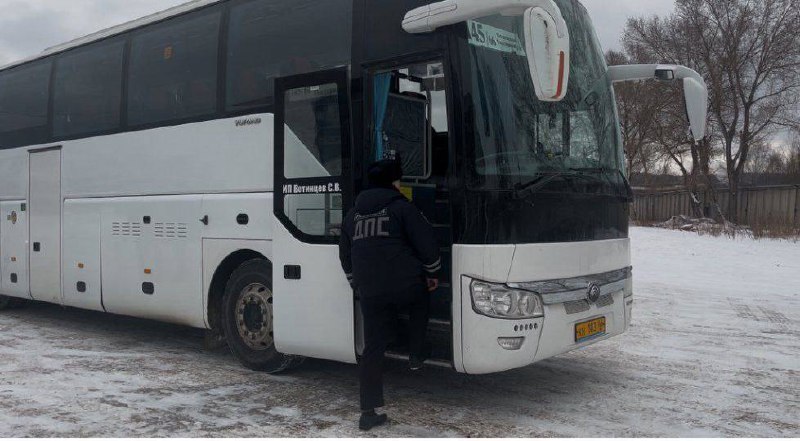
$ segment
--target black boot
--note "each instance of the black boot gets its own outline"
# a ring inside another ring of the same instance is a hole
[[[386,414],[377,414],[373,409],[372,411],[364,412],[362,414],[359,422],[359,426],[360,430],[364,431],[368,431],[375,427],[381,426],[387,422],[388,418]]]
[[[409,367],[411,371],[416,371],[421,370],[424,366],[425,361],[429,359],[432,353],[432,349],[430,345],[426,344],[423,350],[420,354],[411,354],[409,361]]]

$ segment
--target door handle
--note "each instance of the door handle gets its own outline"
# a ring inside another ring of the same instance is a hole
[[[33,245],[33,251],[36,252],[40,252],[41,250],[41,243],[39,242],[34,242]]]

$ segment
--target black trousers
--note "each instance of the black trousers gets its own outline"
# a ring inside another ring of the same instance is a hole
[[[363,412],[384,406],[383,385],[383,362],[387,346],[393,338],[398,315],[400,311],[408,310],[410,315],[409,332],[410,348],[412,357],[424,357],[426,336],[429,317],[429,294],[426,287],[421,284],[408,292],[397,295],[389,293],[369,293],[361,298],[361,303],[364,327],[365,346],[359,365],[361,407]]]

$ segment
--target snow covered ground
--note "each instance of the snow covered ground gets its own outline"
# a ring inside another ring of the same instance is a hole
[[[800,243],[700,237],[692,233],[637,228],[632,231],[637,296],[632,329],[627,335],[517,371],[478,377],[431,369],[413,375],[398,364],[389,366],[387,396],[392,424],[373,433],[382,436],[800,436]],[[312,360],[285,376],[272,377],[242,369],[224,350],[204,351],[201,332],[151,322],[33,304],[27,308],[0,312],[0,437],[37,436],[240,436],[358,436],[354,421],[358,411],[356,367]]]

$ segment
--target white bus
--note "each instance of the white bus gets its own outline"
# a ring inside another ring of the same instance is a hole
[[[431,296],[430,362],[473,375],[517,368],[624,333],[630,323],[633,298],[628,230],[630,191],[625,175],[612,81],[654,79],[684,81],[693,135],[702,138],[706,87],[694,71],[676,66],[607,67],[588,14],[577,0],[452,0],[430,4],[425,0],[199,0],[50,49],[37,56],[0,68],[0,307],[26,299],[201,328],[223,335],[236,358],[252,369],[277,373],[306,356],[355,364],[362,346],[358,302],[339,265],[337,244],[343,215],[365,184],[365,167],[391,149],[402,154],[406,171],[404,191],[435,225],[446,267],[440,289]],[[403,326],[388,356],[407,356]]]

